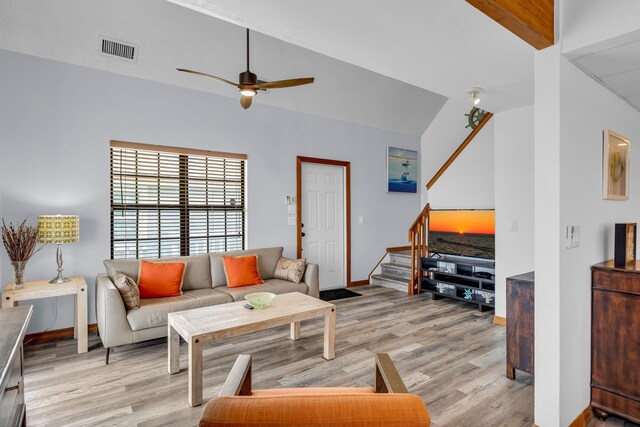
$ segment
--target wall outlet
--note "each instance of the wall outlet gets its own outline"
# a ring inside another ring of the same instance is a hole
[[[296,217],[294,216],[289,216],[288,219],[288,225],[291,226],[295,226],[296,224]]]
[[[567,249],[576,248],[580,246],[580,225],[567,225],[565,239],[565,245]]]
[[[512,232],[518,232],[518,221],[516,220],[511,220],[509,223],[509,231]]]

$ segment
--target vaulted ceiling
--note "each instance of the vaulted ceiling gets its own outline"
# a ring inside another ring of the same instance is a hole
[[[112,72],[237,98],[237,93],[232,87],[175,72],[176,67],[191,68],[233,80],[244,70],[244,27],[252,28],[252,69],[264,81],[306,76],[316,76],[316,84],[296,88],[270,91],[255,98],[255,102],[420,136],[448,98],[464,98],[471,86],[485,87],[482,107],[495,112],[533,103],[533,61],[534,49],[462,0],[404,0],[400,3],[381,0],[324,0],[320,2],[302,2],[294,0],[58,0],[54,2],[39,0],[0,0],[0,48]],[[100,35],[138,45],[138,62],[129,62],[100,54]]]
[[[533,103],[533,65],[535,49],[463,0],[405,0],[399,1],[377,0],[324,0],[317,2],[293,0],[168,0],[173,2],[236,24],[249,27],[274,37],[443,95],[450,98],[465,98],[467,90],[475,85],[487,89],[482,101],[486,109],[497,112]]]

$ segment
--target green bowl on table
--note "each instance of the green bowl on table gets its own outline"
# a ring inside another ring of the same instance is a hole
[[[276,294],[268,292],[258,292],[249,294],[244,297],[249,303],[252,306],[259,309],[263,309],[269,306],[271,302],[276,295]]]

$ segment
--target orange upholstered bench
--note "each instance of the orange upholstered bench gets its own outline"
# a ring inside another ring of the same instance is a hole
[[[429,414],[421,398],[408,392],[388,355],[384,354],[376,354],[376,388],[306,388],[259,390],[251,390],[251,357],[246,355],[239,356],[218,397],[211,399],[204,409],[200,423],[200,427],[235,426],[382,426],[425,427],[430,425]]]

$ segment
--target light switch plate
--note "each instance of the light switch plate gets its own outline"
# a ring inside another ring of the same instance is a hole
[[[288,219],[288,225],[291,226],[295,226],[296,224],[296,217],[294,216],[289,216]]]
[[[567,225],[565,239],[565,245],[567,249],[576,248],[580,246],[580,225]]]
[[[290,204],[288,206],[288,213],[291,214],[295,214],[296,212],[296,205]]]
[[[512,232],[518,232],[518,221],[516,220],[511,220],[509,223],[509,231]]]
[[[364,224],[364,216],[359,216],[358,219],[358,223],[360,224]]]

